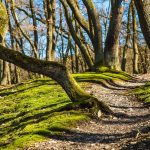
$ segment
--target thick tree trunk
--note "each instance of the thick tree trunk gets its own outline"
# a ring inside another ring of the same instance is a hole
[[[148,0],[134,0],[135,5],[137,10],[138,15],[140,24],[144,37],[149,48],[150,50],[150,1]]]
[[[105,43],[104,55],[105,59],[105,65],[109,67],[110,68],[114,69],[118,69],[120,68],[118,64],[119,60],[118,52],[118,48],[119,44],[118,46],[119,35],[121,28],[122,18],[124,10],[124,8],[120,2],[121,1],[115,0],[111,0],[111,17],[108,31],[107,36]]]
[[[94,31],[94,40],[92,42],[94,49],[95,59],[94,63],[96,67],[97,66],[103,65],[104,56],[103,55],[102,37],[102,28],[101,26],[99,14],[92,0],[83,0],[83,2],[87,9],[88,15],[90,17],[89,20],[91,19],[93,31]]]

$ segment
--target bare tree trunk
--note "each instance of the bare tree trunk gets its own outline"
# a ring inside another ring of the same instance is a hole
[[[52,1],[46,0],[44,0],[44,7],[46,20],[47,30],[47,40],[46,55],[46,60],[54,60],[55,56],[55,32],[54,34],[55,30],[55,14],[56,0],[50,0]]]
[[[9,71],[10,67],[9,69],[9,63],[5,61],[3,61],[3,73],[2,74],[1,85],[7,86],[6,85],[10,84],[10,69]]]
[[[36,49],[37,52],[38,50],[38,38],[37,25],[36,16],[35,12],[34,1],[32,0],[30,0],[30,6],[32,17],[33,24],[33,28],[34,32],[33,30],[34,34],[34,46]]]
[[[79,71],[79,52],[78,47],[75,43],[75,60],[76,72],[77,74]]]
[[[90,17],[89,20],[91,19],[94,32],[94,39],[93,44],[95,56],[95,63],[94,61],[95,66],[98,66],[103,65],[104,58],[103,53],[102,38],[102,28],[101,26],[99,14],[92,0],[83,0],[83,2],[85,5],[87,9],[88,15]]]
[[[138,61],[139,57],[138,46],[138,40],[137,29],[136,14],[135,15],[134,1],[132,1],[132,21],[133,35],[133,55],[134,53],[133,62],[133,73],[137,73],[136,74],[139,72],[138,69]]]
[[[130,29],[131,27],[131,21],[130,23],[131,19],[131,13],[132,5],[131,2],[129,8],[128,13],[127,28],[127,32],[126,41],[123,51],[123,55],[121,67],[123,71],[126,71],[126,67],[127,57],[127,51],[129,47],[131,35]]]
[[[104,55],[105,59],[105,65],[109,67],[109,68],[116,69],[120,69],[119,64],[118,48],[119,44],[118,46],[119,35],[121,28],[122,18],[124,10],[124,8],[120,2],[121,1],[115,0],[111,0],[111,15],[109,27],[106,40],[105,43]]]
[[[141,28],[146,42],[150,50],[150,1],[148,0],[134,0],[135,5],[137,10],[138,15]]]

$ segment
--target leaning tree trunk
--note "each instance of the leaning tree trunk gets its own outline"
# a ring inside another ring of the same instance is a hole
[[[78,108],[83,107],[83,108],[87,107],[90,108],[94,107],[95,111],[96,112],[100,110],[101,110],[108,113],[112,113],[110,109],[104,103],[99,101],[95,98],[88,94],[84,92],[73,78],[68,72],[66,67],[56,62],[52,62],[48,61],[40,60],[26,56],[25,55],[11,49],[9,49],[1,45],[0,46],[0,59],[2,59],[11,63],[15,64],[15,65],[32,72],[42,74],[46,76],[50,77],[59,83],[65,91],[71,100],[71,101],[76,103]]]
[[[122,19],[124,8],[120,2],[120,0],[111,0],[111,17],[108,31],[107,36],[105,43],[104,56],[105,61],[105,65],[109,67],[109,68],[116,69],[120,69],[119,64],[118,66],[119,62],[118,49],[119,44],[118,46],[119,34],[121,29],[121,25]]]
[[[148,0],[134,0],[135,5],[137,10],[138,15],[140,24],[144,37],[149,48],[150,50],[150,1]]]

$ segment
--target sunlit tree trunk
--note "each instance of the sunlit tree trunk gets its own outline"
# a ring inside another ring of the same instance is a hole
[[[44,0],[44,7],[46,20],[47,32],[47,40],[46,55],[46,60],[54,60],[55,56],[55,14],[56,4],[56,0]]]
[[[138,42],[137,27],[136,16],[135,12],[136,14],[134,6],[134,2],[132,0],[132,23],[133,35],[132,39],[133,37],[132,43],[133,41],[133,55],[134,53],[133,58],[133,73],[137,73],[136,74],[139,72],[138,69],[138,61],[139,57],[138,46]]]
[[[131,35],[131,28],[130,30],[131,26],[131,13],[132,7],[131,2],[129,8],[128,12],[127,27],[127,33],[125,45],[123,49],[123,56],[122,60],[121,69],[124,71],[126,71],[126,67],[127,57],[127,51],[129,48],[130,41]]]
[[[148,0],[134,0],[135,5],[137,10],[138,15],[140,24],[144,37],[149,48],[150,50],[150,1]]]
[[[124,6],[122,6],[122,4],[120,0],[111,0],[111,14],[109,27],[106,40],[105,43],[104,55],[105,59],[105,65],[109,67],[109,68],[116,69],[120,69],[119,59],[118,52],[118,48],[119,44],[118,46],[119,35],[121,28],[122,18],[124,10]]]

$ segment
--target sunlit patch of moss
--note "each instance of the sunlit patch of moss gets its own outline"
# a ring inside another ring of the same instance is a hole
[[[87,81],[92,81],[90,82],[95,81],[102,81],[117,80],[123,80],[127,81],[133,78],[127,74],[123,74],[121,71],[121,73],[117,72],[119,73],[105,72],[101,73],[89,72],[85,72],[87,73],[79,74],[75,74],[73,75],[76,80],[81,82],[82,80],[82,82]]]
[[[98,71],[101,72],[105,72],[111,70],[109,68],[105,66],[102,66],[98,68]]]
[[[134,91],[134,95],[135,93],[137,97],[141,100],[147,104],[150,104],[150,82],[146,83],[145,85],[135,89]]]
[[[78,111],[56,112],[61,108],[72,102],[70,100],[64,91],[57,83],[50,79],[46,78],[45,79],[31,80],[19,85],[14,86],[8,89],[0,90],[0,138],[1,136],[0,145],[1,150],[5,149],[8,150],[15,149],[33,144],[35,142],[48,139],[51,135],[60,133],[69,129],[70,126],[74,126],[77,122],[89,119],[89,117],[81,112]]]

